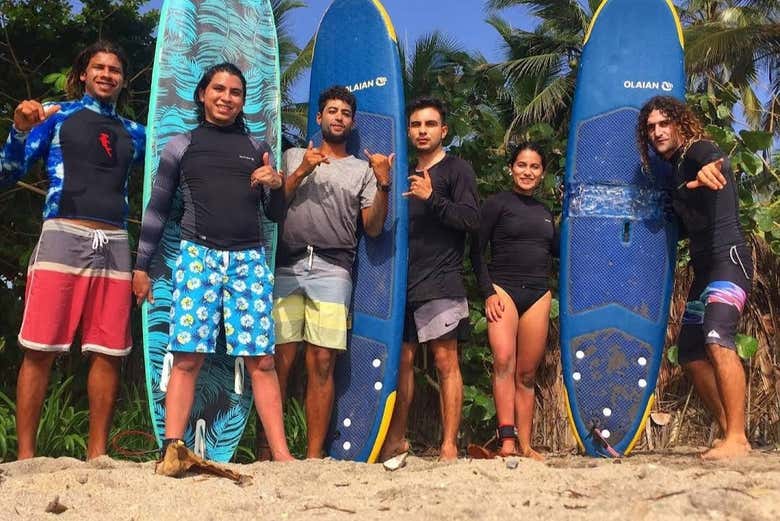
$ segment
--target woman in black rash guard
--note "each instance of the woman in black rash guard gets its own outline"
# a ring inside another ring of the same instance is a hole
[[[558,255],[558,236],[551,212],[532,196],[544,175],[545,159],[542,149],[534,143],[522,143],[514,149],[509,165],[513,183],[513,189],[496,194],[487,199],[482,206],[478,253],[472,249],[472,261],[485,302],[485,310],[488,323],[488,336],[494,360],[493,388],[498,424],[497,437],[500,443],[499,456],[517,454],[539,460],[544,458],[530,447],[535,397],[535,375],[545,350],[552,297],[548,287],[551,258]],[[490,246],[490,262],[481,258]]]

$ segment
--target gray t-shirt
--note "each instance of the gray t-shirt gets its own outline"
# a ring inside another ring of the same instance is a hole
[[[368,163],[351,155],[342,159],[329,158],[329,164],[321,164],[301,182],[290,202],[286,217],[281,227],[277,265],[290,266],[296,260],[307,254],[307,247],[312,245],[315,253],[327,261],[351,270],[357,245],[358,221],[361,209],[372,206],[376,191],[376,179]],[[305,148],[291,148],[284,153],[282,171],[289,175],[302,164]]]

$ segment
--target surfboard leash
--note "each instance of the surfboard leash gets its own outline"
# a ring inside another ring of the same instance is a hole
[[[157,443],[156,438],[151,434],[145,431],[135,430],[124,430],[117,433],[111,438],[110,443],[111,447],[118,455],[130,458],[135,457],[146,456],[154,454],[155,456],[159,455],[159,448],[156,447]],[[155,449],[143,450],[133,450],[123,447],[119,442],[124,439],[131,436],[138,436],[150,441],[155,445]]]
[[[595,422],[593,422],[591,426],[590,432],[588,437],[592,437],[601,448],[607,452],[608,457],[615,458],[622,458],[622,455],[612,447],[602,435]]]

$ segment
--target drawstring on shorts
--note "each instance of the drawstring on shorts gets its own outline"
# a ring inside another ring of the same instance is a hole
[[[93,238],[92,243],[92,250],[100,250],[104,248],[109,242],[109,240],[104,231],[99,229],[95,229],[92,234]]]
[[[314,257],[314,247],[310,245],[307,245],[308,262],[308,266],[307,271],[311,271],[313,263]]]
[[[737,246],[732,246],[729,251],[730,259],[735,265],[739,265],[746,279],[750,280],[750,278],[744,266],[737,250]]]

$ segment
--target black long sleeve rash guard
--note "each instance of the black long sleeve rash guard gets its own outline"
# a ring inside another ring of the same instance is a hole
[[[265,142],[259,142],[246,134],[238,126],[222,127],[205,123],[188,133],[174,136],[162,152],[149,203],[144,215],[139,243],[136,269],[146,271],[162,235],[177,189],[181,187],[184,206],[181,222],[182,238],[210,248],[222,250],[241,250],[263,246],[265,241],[262,233],[260,208],[270,220],[277,222],[283,219],[286,207],[283,187],[273,190],[264,187],[250,188],[250,178],[253,171],[263,165],[263,154],[269,152],[269,164],[274,164],[270,148]]]

